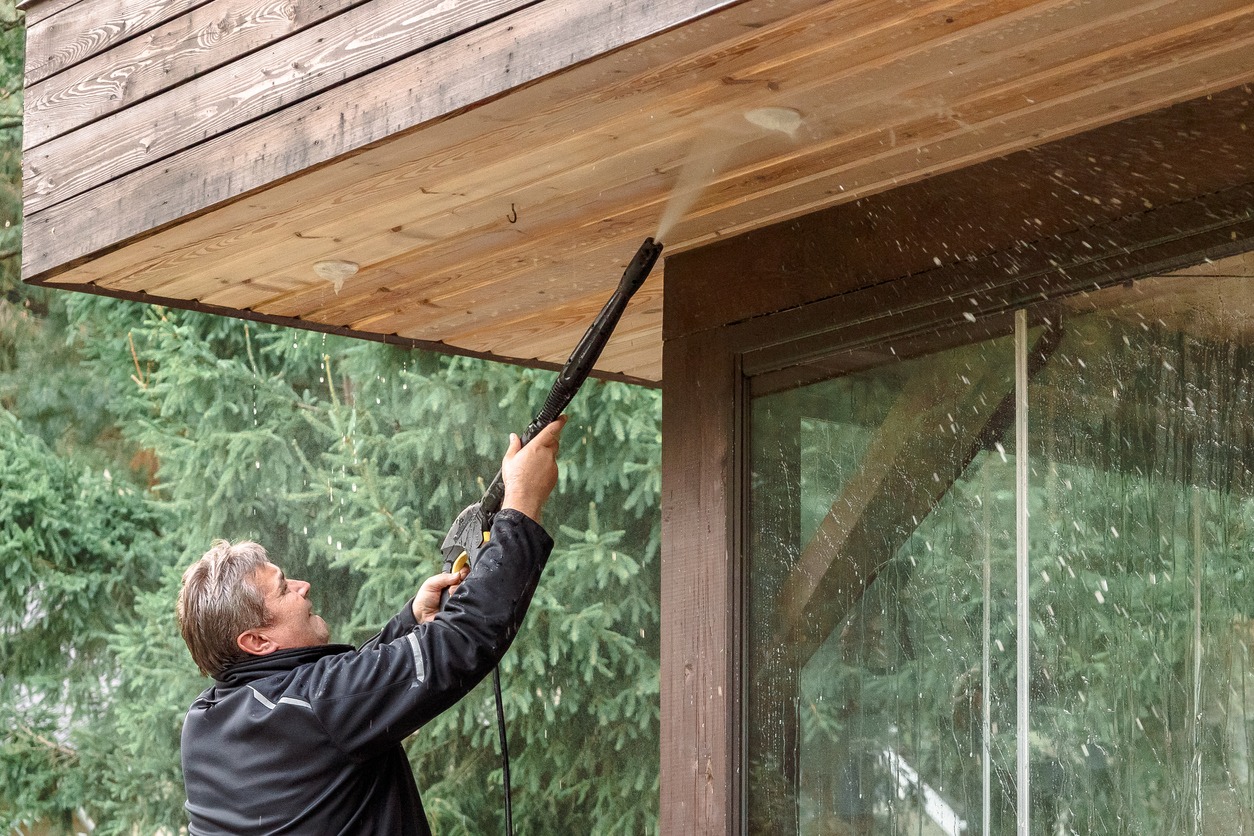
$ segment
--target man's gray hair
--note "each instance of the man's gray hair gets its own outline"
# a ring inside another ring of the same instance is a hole
[[[253,541],[244,541],[234,544],[220,539],[213,541],[210,549],[184,572],[176,610],[180,630],[190,652],[202,674],[217,677],[231,664],[248,656],[237,646],[237,637],[247,630],[265,626],[269,623],[264,594],[255,584],[253,575],[268,562],[267,550]]]

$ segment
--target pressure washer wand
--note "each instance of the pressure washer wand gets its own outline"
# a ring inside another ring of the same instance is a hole
[[[617,288],[583,336],[561,370],[542,408],[520,438],[524,446],[541,430],[559,417],[572,400],[592,370],[632,296],[643,284],[660,255],[663,245],[647,237],[627,267]],[[500,509],[504,494],[502,475],[499,471],[479,502],[488,520]]]
[[[582,337],[561,370],[541,409],[519,438],[524,446],[542,429],[560,416],[588,377],[632,296],[642,286],[660,255],[663,245],[650,237],[645,239],[628,265],[616,289]],[[445,572],[458,571],[468,562],[473,563],[504,497],[504,486],[502,474],[499,470],[479,501],[463,510],[450,529],[441,547]],[[442,609],[447,596],[443,596],[441,602]]]
[[[542,408],[520,437],[524,446],[541,430],[560,416],[588,377],[632,296],[643,284],[660,255],[663,245],[650,237],[645,239],[626,269],[617,288],[583,336],[561,370]],[[480,500],[462,511],[447,534],[441,548],[444,572],[458,571],[467,564],[473,565],[479,552],[487,541],[493,518],[500,509],[504,498],[503,474],[499,470]],[[498,731],[502,760],[502,779],[504,787],[506,832],[511,836],[513,831],[508,747],[499,669],[492,671],[498,719]],[[439,605],[443,609],[448,597],[444,592]]]

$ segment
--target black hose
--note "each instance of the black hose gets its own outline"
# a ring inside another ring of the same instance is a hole
[[[506,827],[506,836],[513,836],[511,786],[506,721],[503,702],[500,672],[498,667],[493,670],[493,678],[498,724],[498,734],[501,753]]]

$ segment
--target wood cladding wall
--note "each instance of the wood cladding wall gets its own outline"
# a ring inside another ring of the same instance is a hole
[[[537,365],[561,364],[643,237],[663,232],[669,255],[1254,81],[1254,8],[1245,0],[1132,0],[1124,5],[1071,0],[611,0],[591,4],[544,0],[152,0],[27,0],[28,54],[23,275],[29,281]],[[598,372],[644,382],[660,381],[663,265],[630,306]],[[353,262],[360,271],[342,283],[319,277],[313,265],[328,258]]]
[[[454,3],[422,0],[157,0],[141,7],[123,0],[26,0],[28,35],[24,180],[26,225],[24,275],[30,280],[54,275],[210,209],[426,122],[430,122],[645,35],[727,4],[726,0],[657,3],[632,13],[624,3],[575,5],[533,0],[477,0]],[[290,284],[243,279],[246,300],[231,299],[225,308],[205,299],[205,307],[222,312],[243,311],[255,300],[290,288]],[[553,51],[538,48],[565,30],[581,35]],[[188,280],[198,292],[165,300],[200,302],[206,295],[194,273]],[[131,286],[110,286],[121,295],[154,289],[142,280]]]

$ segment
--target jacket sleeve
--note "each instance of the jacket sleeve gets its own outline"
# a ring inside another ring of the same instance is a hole
[[[405,612],[394,618],[379,636],[360,651],[326,657],[292,680],[288,694],[307,701],[331,740],[350,757],[363,759],[399,742],[464,696],[500,662],[520,627],[554,543],[541,526],[520,512],[505,509],[496,515],[491,534],[472,571],[435,619],[418,626],[410,614],[408,631],[397,629],[404,624]],[[389,641],[382,640],[392,631],[400,633]]]
[[[413,630],[417,625],[417,621],[414,617],[412,609],[413,598],[410,598],[399,613],[390,619],[380,632],[367,641],[360,647],[361,651],[375,650],[379,647],[405,635]]]

